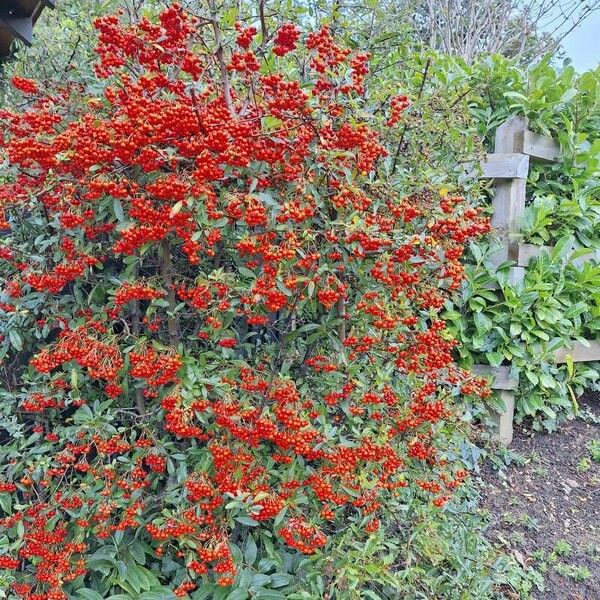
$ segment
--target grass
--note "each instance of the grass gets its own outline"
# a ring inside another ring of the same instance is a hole
[[[592,462],[588,456],[581,458],[576,467],[578,473],[582,473],[586,472],[591,468]]]
[[[587,567],[583,566],[559,563],[554,566],[554,570],[560,575],[564,577],[568,577],[574,581],[579,582],[585,581],[591,577],[591,573]]]
[[[560,556],[568,556],[572,551],[572,546],[567,541],[560,539],[555,544],[551,555]]]
[[[587,448],[590,453],[592,460],[596,463],[600,463],[600,440],[594,439],[587,444]]]

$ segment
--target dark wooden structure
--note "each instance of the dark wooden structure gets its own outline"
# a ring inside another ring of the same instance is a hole
[[[12,42],[17,39],[30,46],[33,38],[33,27],[44,7],[54,8],[55,4],[55,0],[0,0],[0,57],[4,57],[10,54]]]

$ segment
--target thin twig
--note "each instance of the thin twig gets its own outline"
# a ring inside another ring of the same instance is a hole
[[[169,339],[169,343],[173,346],[177,345],[179,338],[179,326],[177,317],[174,313],[176,305],[176,298],[173,283],[173,269],[170,246],[168,241],[164,240],[161,246],[161,254],[160,261],[161,273],[167,294],[167,301],[169,305],[169,315],[167,321],[167,326]]]
[[[391,171],[392,175],[396,169],[398,160],[404,141],[405,135],[409,127],[405,124],[403,128],[397,148],[394,157]],[[425,67],[423,71],[423,75],[419,90],[418,89],[417,100],[421,99],[425,84],[428,72],[431,62],[431,58],[428,58]]]
[[[235,113],[231,96],[230,83],[224,56],[223,45],[220,28],[218,23],[216,6],[214,0],[211,0],[210,5],[211,15],[212,19],[211,19],[216,45],[215,55],[218,62],[221,74],[221,80],[225,102],[229,112],[233,116]]]

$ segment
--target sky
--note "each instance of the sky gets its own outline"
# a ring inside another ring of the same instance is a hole
[[[571,33],[563,40],[562,45],[567,56],[573,59],[573,65],[578,72],[582,72],[586,70],[595,68],[600,62],[600,11],[595,11],[586,21]]]

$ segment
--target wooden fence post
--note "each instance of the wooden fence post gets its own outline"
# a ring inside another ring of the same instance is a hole
[[[518,255],[518,244],[515,237],[518,232],[525,208],[526,192],[526,184],[529,167],[529,156],[523,153],[518,152],[523,133],[527,128],[528,122],[524,117],[512,116],[506,122],[499,126],[496,132],[494,154],[489,155],[487,161],[483,166],[484,176],[494,178],[494,196],[492,202],[493,212],[491,221],[493,227],[498,234],[502,243],[502,248],[490,258],[497,267],[508,260],[516,260]],[[514,283],[522,282],[524,276],[524,267],[511,267],[509,274],[509,282]]]
[[[526,198],[526,185],[529,168],[529,155],[520,151],[528,123],[524,117],[512,116],[496,129],[494,153],[487,156],[486,161],[482,166],[483,177],[494,179],[494,195],[492,201],[492,226],[497,233],[502,247],[490,257],[496,267],[511,260],[517,261],[517,266],[510,267],[509,282],[516,285],[524,280],[525,268],[518,265],[519,246],[516,237],[524,214]],[[504,445],[512,443],[515,393],[519,382],[509,377],[509,367],[496,367],[480,365],[474,370],[480,374],[492,376],[492,389],[496,390],[504,405],[504,410],[489,409],[495,425],[495,432],[500,442]]]
[[[491,378],[490,387],[498,394],[504,405],[503,410],[498,410],[490,407],[490,415],[494,424],[494,432],[499,440],[503,445],[507,446],[512,442],[513,436],[514,402],[515,391],[518,386],[518,379],[512,377],[508,366],[492,367],[488,365],[474,365],[473,372],[477,375]]]
[[[509,280],[513,284],[523,281],[528,262],[546,251],[551,252],[553,247],[519,243],[517,236],[525,209],[526,189],[530,158],[543,161],[560,161],[561,151],[559,144],[551,138],[527,130],[528,121],[523,117],[513,116],[497,128],[495,140],[495,152],[487,156],[486,162],[482,164],[483,176],[494,180],[494,188],[492,225],[497,232],[502,244],[502,248],[491,257],[493,263],[497,266],[507,261],[515,261],[516,266],[511,268]],[[475,365],[473,370],[476,374],[488,376],[492,379],[491,388],[497,391],[506,408],[501,412],[490,409],[496,426],[496,432],[501,442],[506,445],[511,443],[513,435],[514,398],[519,381],[510,377],[510,366]],[[568,346],[555,351],[554,359],[557,363],[593,361],[600,361],[600,340],[573,340]],[[600,250],[591,250],[584,255],[569,259],[576,265],[589,260],[600,262]]]

